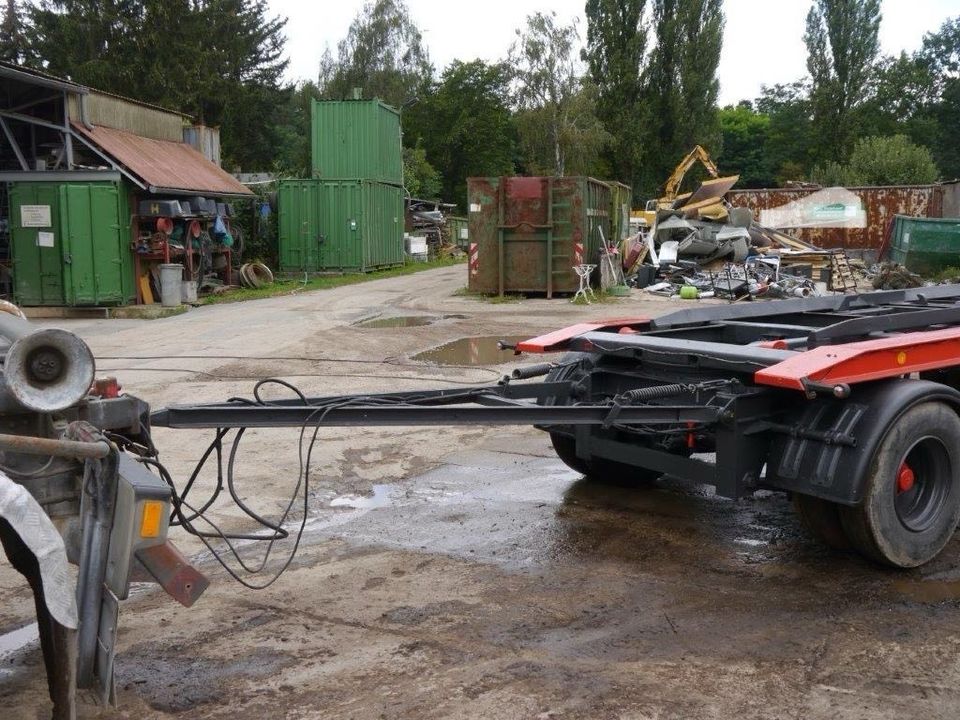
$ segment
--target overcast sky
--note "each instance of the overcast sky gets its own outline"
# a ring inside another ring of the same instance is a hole
[[[725,0],[726,28],[719,72],[721,105],[757,97],[762,86],[799,79],[805,74],[804,20],[812,0]],[[553,9],[564,23],[578,17],[581,36],[585,36],[584,0],[474,0],[470,2],[452,0],[406,0],[413,19],[421,30],[431,58],[438,71],[455,59],[492,61],[504,57],[515,36],[515,29],[523,25],[527,14]],[[364,0],[325,0],[310,2],[302,0],[269,0],[273,11],[290,19],[286,28],[290,65],[287,76],[292,80],[315,79],[323,49],[328,45],[335,54],[338,41],[345,36],[351,22],[364,4]],[[891,54],[918,49],[924,33],[938,28],[946,18],[960,15],[960,0],[882,0],[883,20],[880,33],[883,52]]]

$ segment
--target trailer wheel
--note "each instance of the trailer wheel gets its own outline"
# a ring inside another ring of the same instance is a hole
[[[557,432],[550,432],[551,443],[560,460],[573,470],[584,475],[587,479],[605,484],[629,487],[652,482],[662,475],[658,472],[596,457],[586,460],[576,455],[576,440],[568,434]],[[569,379],[582,371],[580,361],[590,361],[595,357],[588,353],[568,353],[561,358],[559,366],[546,375],[546,381],[551,382]],[[543,402],[548,405],[555,404],[555,398],[548,398]]]
[[[852,546],[843,528],[840,516],[840,506],[835,503],[808,495],[793,493],[793,500],[794,509],[802,523],[813,536],[827,546],[836,550],[851,550]]]
[[[551,432],[550,437],[551,443],[559,459],[571,469],[586,476],[590,476],[592,471],[589,463],[576,455],[575,440],[569,436],[558,433]]]
[[[873,463],[864,482],[864,496],[860,506],[840,508],[840,517],[845,533],[857,550],[879,563],[902,568],[916,567],[933,559],[950,540],[960,520],[960,419],[951,407],[941,402],[927,402],[909,409],[890,427],[879,446]]]

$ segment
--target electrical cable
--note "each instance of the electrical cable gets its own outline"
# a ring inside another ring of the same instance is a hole
[[[249,589],[263,589],[275,582],[290,565],[299,548],[308,518],[310,468],[320,429],[328,412],[354,404],[405,405],[430,398],[428,394],[413,392],[395,397],[350,396],[330,398],[322,404],[313,405],[303,392],[293,384],[280,378],[265,378],[257,382],[253,389],[253,398],[230,398],[231,403],[254,405],[270,405],[278,402],[262,398],[261,390],[267,385],[277,385],[291,391],[303,405],[315,408],[300,425],[298,448],[298,478],[289,501],[277,521],[269,520],[250,508],[241,498],[236,485],[237,456],[246,428],[218,428],[212,441],[201,456],[182,491],[178,491],[172,475],[159,460],[149,431],[144,433],[147,444],[137,446],[151,452],[153,456],[139,456],[137,460],[156,469],[173,493],[170,526],[178,526],[201,541],[230,576]],[[277,542],[290,537],[290,531],[284,527],[303,487],[303,515],[290,553],[277,571],[265,583],[254,583],[241,576],[238,570],[230,566],[221,549],[214,547],[212,540],[220,539],[244,572],[254,576],[264,571]],[[268,532],[226,533],[206,514],[225,489],[238,509]],[[209,497],[196,508],[187,499],[201,472],[215,452],[217,460],[217,482]],[[267,542],[267,547],[258,563],[251,564],[244,560],[235,541]],[[231,431],[235,431],[227,457],[226,472],[223,466],[223,441]],[[466,391],[446,397],[466,400],[476,397],[476,391]],[[213,530],[201,530],[195,524],[201,521]],[[312,425],[314,429],[307,442],[307,431]]]

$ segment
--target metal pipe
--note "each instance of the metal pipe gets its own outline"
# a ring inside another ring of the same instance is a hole
[[[26,454],[72,458],[93,459],[100,459],[106,457],[111,451],[110,445],[106,441],[88,442],[6,434],[0,434],[0,450],[4,450]]]

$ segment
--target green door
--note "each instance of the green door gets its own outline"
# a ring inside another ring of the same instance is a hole
[[[66,303],[71,305],[121,304],[124,300],[122,273],[124,244],[121,235],[119,190],[115,183],[81,184],[60,185],[61,233],[63,240],[63,269]]]
[[[60,212],[58,192],[58,185],[50,183],[12,183],[9,187],[11,247],[15,301],[24,306],[51,305],[63,305],[65,300],[62,266],[62,239],[60,235]]]
[[[278,244],[280,269],[284,272],[315,272],[318,268],[318,257],[321,243],[318,214],[318,192],[319,182],[295,180],[282,182],[279,187],[278,196],[279,209],[278,220]]]

